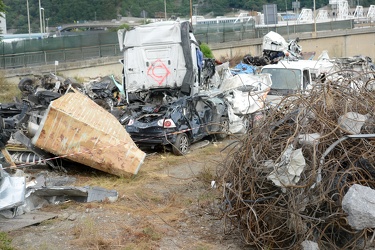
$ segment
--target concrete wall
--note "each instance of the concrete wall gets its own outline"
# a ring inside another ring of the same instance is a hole
[[[370,27],[368,28],[363,28],[348,30],[329,32],[320,32],[315,35],[310,33],[300,34],[299,37],[303,52],[316,52],[316,58],[320,55],[322,51],[327,50],[330,57],[348,57],[358,55],[368,56],[374,60],[375,60],[375,27]],[[224,58],[225,59],[238,55],[243,56],[247,54],[256,55],[262,55],[262,39],[255,39],[253,40],[221,44],[210,45],[214,55],[218,59]],[[290,37],[290,39],[296,38],[296,34],[294,37]]]

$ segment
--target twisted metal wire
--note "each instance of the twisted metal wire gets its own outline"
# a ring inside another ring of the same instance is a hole
[[[328,75],[325,82],[314,86],[308,95],[297,94],[284,99],[278,108],[270,109],[266,114],[264,120],[255,126],[243,139],[239,140],[229,153],[220,173],[223,189],[222,212],[226,222],[225,230],[238,229],[241,233],[244,242],[259,249],[300,249],[302,241],[309,240],[317,242],[320,247],[327,249],[349,249],[364,245],[371,228],[358,231],[351,228],[341,205],[342,200],[349,187],[355,183],[375,188],[375,139],[349,139],[341,142],[325,156],[324,153],[330,145],[349,132],[339,126],[339,117],[349,112],[356,112],[369,117],[362,127],[361,133],[375,133],[375,92],[372,87],[375,83],[371,72],[360,73],[344,69],[331,74],[336,76],[332,81]],[[306,161],[306,166],[297,184],[282,188],[276,186],[267,178],[272,170],[267,163],[271,160],[279,163],[282,154],[289,145],[302,149],[303,155]],[[301,144],[298,139],[301,134],[320,133],[319,143],[311,145]],[[317,183],[318,168],[321,170],[321,182]],[[340,76],[346,76],[351,73],[351,79]]]

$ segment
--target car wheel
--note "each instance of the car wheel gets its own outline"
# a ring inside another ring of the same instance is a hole
[[[21,92],[32,93],[34,88],[33,84],[33,80],[29,78],[24,78],[19,82],[18,87]]]
[[[216,135],[216,138],[219,139],[224,139],[228,136],[229,132],[229,122],[228,118],[223,118],[225,117],[221,118],[220,125],[220,129]]]
[[[172,152],[176,155],[184,155],[188,152],[189,148],[190,145],[188,135],[184,133],[181,133],[177,135],[176,141],[172,146]]]

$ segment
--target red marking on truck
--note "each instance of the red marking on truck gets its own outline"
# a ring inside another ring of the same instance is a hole
[[[152,63],[151,65],[148,69],[147,74],[149,76],[155,80],[158,84],[160,86],[161,86],[170,73],[170,72],[166,65],[159,59]]]

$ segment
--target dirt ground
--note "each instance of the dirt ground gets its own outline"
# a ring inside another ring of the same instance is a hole
[[[77,178],[75,186],[97,186],[118,191],[119,197],[117,201],[113,203],[106,202],[84,203],[67,202],[62,204],[46,206],[38,210],[57,214],[55,218],[8,233],[12,241],[12,247],[19,250],[90,249],[216,249],[245,249],[241,242],[239,235],[234,232],[224,232],[225,224],[220,215],[220,188],[211,188],[211,181],[216,179],[217,169],[227,156],[227,150],[223,150],[231,140],[226,140],[221,142],[210,143],[205,147],[193,149],[187,156],[175,156],[168,152],[156,152],[148,155],[137,176],[130,178],[120,178],[89,168],[72,166],[68,168],[68,175]]]

